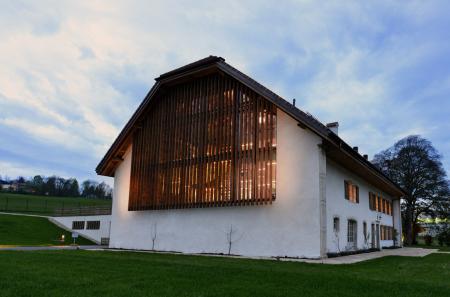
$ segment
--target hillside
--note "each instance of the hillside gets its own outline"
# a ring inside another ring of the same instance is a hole
[[[0,214],[0,246],[40,246],[63,245],[74,243],[70,233],[62,229],[50,222],[46,218],[25,216]],[[76,242],[76,243],[84,245],[94,245],[96,244],[84,238],[79,237]],[[64,242],[59,240],[64,233],[65,238]]]
[[[75,212],[79,209],[83,209],[87,207],[96,207],[107,208],[111,207],[112,200],[100,199],[96,199],[81,197],[61,197],[43,196],[33,195],[17,194],[4,192],[0,192],[0,212],[11,212],[35,214],[43,215],[56,216],[60,215],[64,211],[72,210]]]

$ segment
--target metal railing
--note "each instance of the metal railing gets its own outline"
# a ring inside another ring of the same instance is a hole
[[[54,216],[79,216],[100,215],[110,215],[111,213],[111,206],[83,206],[79,207],[61,208],[56,208],[54,211]]]

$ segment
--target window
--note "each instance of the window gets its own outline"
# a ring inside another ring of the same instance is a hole
[[[370,210],[377,211],[390,215],[392,215],[392,202],[388,200],[383,198],[379,195],[376,194],[372,192],[369,192],[369,206]]]
[[[390,226],[381,225],[380,228],[380,234],[381,240],[393,240],[393,238],[394,228]]]
[[[340,225],[339,217],[334,217],[333,222],[333,226],[334,232],[339,232],[340,228],[339,224]]]
[[[85,221],[73,221],[72,224],[72,229],[75,230],[83,230],[85,227]]]
[[[352,181],[344,181],[345,191],[345,199],[355,203],[359,203],[359,187],[351,182]]]
[[[363,222],[363,232],[364,238],[365,240],[369,239],[367,237],[367,223],[365,222]]]
[[[371,192],[369,192],[369,209],[372,210],[376,210],[376,194],[375,194]]]
[[[348,229],[347,236],[348,246],[352,248],[356,248],[357,246],[357,222],[354,220],[348,220]]]
[[[87,224],[86,229],[89,230],[96,230],[100,229],[100,221],[87,221]]]

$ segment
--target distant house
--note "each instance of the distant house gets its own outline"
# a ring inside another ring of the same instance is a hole
[[[404,195],[402,190],[363,156],[339,137],[337,123],[325,125],[228,64],[223,58],[212,56],[158,76],[155,84],[97,167],[97,174],[114,177],[114,188],[110,248],[150,249],[196,253],[229,253],[250,256],[278,256],[316,258],[326,257],[327,253],[394,245],[394,235],[401,234],[400,197]]]
[[[7,181],[1,180],[0,181],[0,190],[2,190],[6,191],[10,190],[11,186],[11,183]]]

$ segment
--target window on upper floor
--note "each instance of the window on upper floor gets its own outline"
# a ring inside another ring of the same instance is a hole
[[[345,192],[345,199],[355,203],[359,203],[359,187],[351,182],[351,181],[346,180],[345,182],[344,180]]]
[[[369,192],[369,206],[370,210],[376,211],[384,213],[388,215],[392,215],[392,211],[393,205],[392,207],[392,202],[388,200],[383,198],[379,195],[376,194],[372,192]]]

